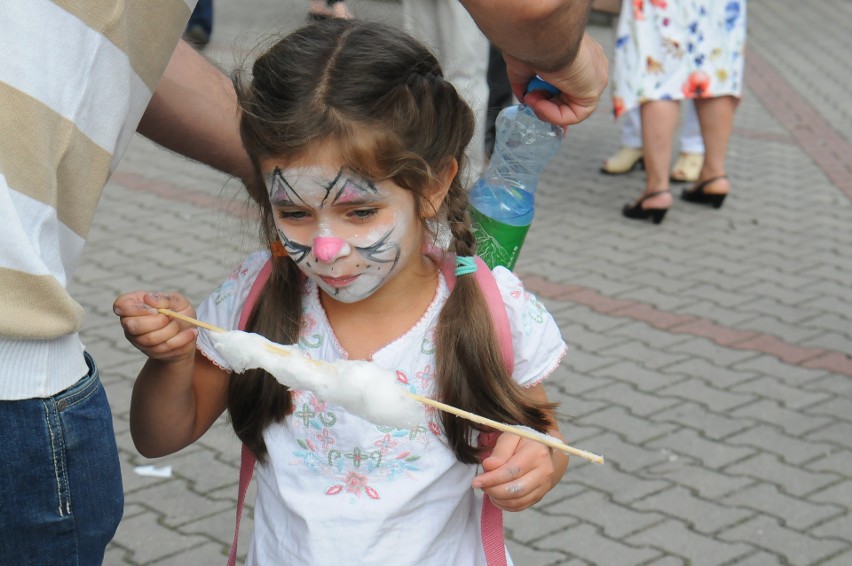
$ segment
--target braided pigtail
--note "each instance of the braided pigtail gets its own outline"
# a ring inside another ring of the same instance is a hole
[[[473,273],[457,276],[456,284],[440,315],[437,333],[436,353],[439,396],[446,403],[500,422],[524,425],[543,432],[552,426],[551,412],[557,405],[537,403],[527,397],[522,388],[515,383],[504,364],[488,304]],[[451,231],[454,251],[459,256],[473,256],[477,246],[470,222],[467,193],[458,186],[452,186],[445,200],[447,220]],[[450,444],[460,461],[471,463],[477,463],[480,451],[471,444],[472,431],[475,425],[448,414],[442,414],[442,423]]]

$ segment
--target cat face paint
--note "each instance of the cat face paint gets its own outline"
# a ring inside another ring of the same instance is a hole
[[[318,166],[280,169],[274,159],[261,164],[268,173],[267,186],[278,232],[287,253],[303,272],[331,297],[342,302],[356,302],[370,296],[398,271],[403,263],[420,249],[418,234],[419,221],[416,217],[413,197],[411,193],[387,181],[376,183],[359,177],[347,169]]]

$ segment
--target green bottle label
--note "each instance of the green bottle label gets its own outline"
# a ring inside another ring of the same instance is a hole
[[[530,225],[522,226],[513,226],[499,222],[483,214],[471,206],[470,213],[473,223],[473,228],[477,243],[477,253],[490,268],[501,265],[513,270]]]

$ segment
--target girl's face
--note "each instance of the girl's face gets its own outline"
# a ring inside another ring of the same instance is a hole
[[[272,158],[261,161],[276,225],[282,243],[290,258],[328,295],[341,302],[352,303],[367,298],[421,254],[423,228],[415,210],[414,194],[389,181],[373,182],[355,175],[330,152],[321,150],[316,154],[288,166],[283,166],[283,160]]]

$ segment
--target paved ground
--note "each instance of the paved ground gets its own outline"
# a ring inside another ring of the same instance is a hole
[[[572,444],[606,455],[604,467],[575,460],[562,483],[531,511],[506,517],[509,544],[518,566],[585,564],[852,564],[852,223],[852,69],[851,3],[846,0],[754,0],[750,5],[745,97],[737,115],[729,166],[735,192],[718,211],[677,202],[662,226],[622,220],[619,207],[639,194],[641,173],[615,178],[598,174],[599,162],[618,146],[618,129],[604,108],[572,132],[541,183],[539,212],[516,270],[554,313],[572,350],[548,385],[550,394],[562,403],[563,429]],[[137,139],[106,190],[74,288],[88,310],[83,338],[98,360],[114,410],[126,491],[125,518],[105,558],[107,564],[223,564],[232,530],[239,447],[224,421],[190,449],[152,463],[137,454],[128,433],[129,394],[142,357],[125,343],[110,307],[116,294],[141,288],[179,289],[198,302],[254,247],[254,229],[245,219],[239,184]],[[228,68],[245,58],[259,34],[290,27],[303,16],[305,1],[254,0],[217,6],[217,29],[207,54]],[[360,16],[398,22],[398,5],[388,1],[364,0],[351,2]],[[171,478],[139,477],[133,467],[149,464],[173,467]],[[589,29],[605,46],[612,43],[612,29],[599,24]]]

